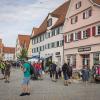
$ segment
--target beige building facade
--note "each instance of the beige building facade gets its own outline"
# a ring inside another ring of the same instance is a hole
[[[28,49],[28,57],[30,58],[32,55],[32,42],[30,41]]]
[[[70,63],[75,69],[80,69],[85,66],[91,68],[95,64],[100,64],[100,0],[71,0],[70,3],[67,15],[66,14],[66,19],[64,25],[63,30],[65,34],[64,35],[64,57],[65,61]]]
[[[3,58],[3,46],[2,39],[0,39],[0,60],[4,59]]]
[[[16,61],[21,54],[21,50],[24,48],[28,51],[30,40],[30,35],[23,35],[19,34],[17,39],[16,42],[15,55],[15,57]]]

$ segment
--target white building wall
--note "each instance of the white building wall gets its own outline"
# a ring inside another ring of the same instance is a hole
[[[9,60],[7,61],[14,60],[14,54],[5,53],[4,56],[4,60]]]
[[[40,57],[44,57],[45,58],[47,56],[51,56],[52,54],[52,61],[58,62],[57,61],[57,56],[61,56],[61,60],[60,65],[61,67],[63,63],[63,46],[59,47],[58,47],[47,49],[43,50],[45,51],[40,51]],[[62,41],[63,40],[62,27],[61,25],[60,30],[60,34],[56,35],[46,39],[43,41],[39,43],[35,44],[33,44],[33,48],[36,48],[47,44],[50,43],[58,41]],[[35,52],[37,53],[33,53],[33,55],[37,55],[35,54],[39,55],[39,52]],[[60,55],[56,55],[57,52],[60,52]],[[51,30],[47,31],[50,32],[51,32]],[[46,33],[45,32],[45,34],[46,34]],[[32,40],[31,41],[32,43]]]
[[[54,36],[50,38],[46,39],[43,41],[39,43],[35,44],[33,44],[34,49],[35,48],[49,43],[62,40],[63,38],[63,34],[59,34],[59,35]]]
[[[17,59],[17,57],[20,53],[21,49],[18,38],[17,40],[16,44],[15,57],[16,61]]]

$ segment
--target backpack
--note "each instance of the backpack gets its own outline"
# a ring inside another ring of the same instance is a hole
[[[2,62],[0,65],[0,67],[1,69],[5,69],[5,64]]]
[[[30,75],[33,75],[34,73],[34,67],[30,64],[32,63],[28,63],[30,66]]]
[[[67,64],[64,64],[62,67],[62,71],[65,72],[67,72]]]
[[[56,71],[56,65],[55,64],[51,64],[51,70],[52,72]]]
[[[68,66],[68,72],[71,73],[72,73],[72,67],[70,66]]]
[[[100,75],[100,66],[97,66],[96,69],[96,75]]]

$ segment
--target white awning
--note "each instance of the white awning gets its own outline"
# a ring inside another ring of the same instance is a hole
[[[39,59],[32,59],[34,58],[27,60],[30,62],[38,62]]]

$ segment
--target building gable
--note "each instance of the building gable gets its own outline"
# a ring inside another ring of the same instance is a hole
[[[91,0],[71,0],[69,7],[68,12],[66,15],[66,19],[64,25],[64,33],[73,31],[82,27],[84,27],[90,24],[95,23],[99,21],[100,21],[100,17],[99,19],[100,14],[99,11],[100,13],[100,8],[93,5],[90,1]],[[77,5],[80,3],[81,1],[81,5]]]
[[[67,13],[67,17],[70,17],[76,14],[81,12],[85,9],[89,7],[90,7],[91,4],[89,0],[71,0],[70,3],[69,8]],[[78,8],[77,8],[79,3],[81,2],[81,6]]]
[[[30,41],[30,35],[18,35],[18,38],[19,44],[21,48],[26,47],[24,48],[28,49]]]

